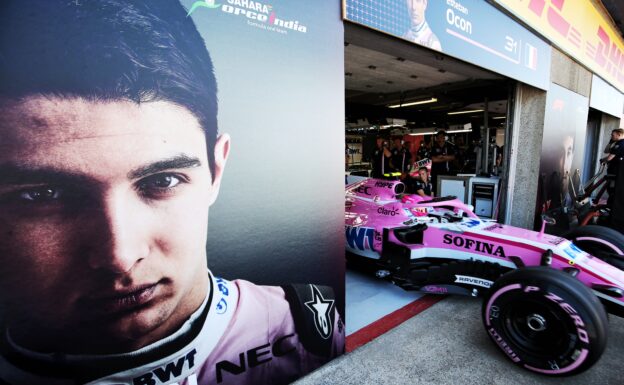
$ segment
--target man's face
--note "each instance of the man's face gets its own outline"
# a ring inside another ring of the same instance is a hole
[[[213,182],[208,164],[204,134],[194,116],[186,109],[165,101],[138,104],[126,101],[92,102],[78,98],[72,99],[33,97],[19,103],[5,100],[0,106],[0,262],[0,302],[7,308],[10,330],[67,352],[112,352],[136,349],[167,335],[180,325],[203,301],[208,285],[205,249],[209,206],[215,200],[229,146],[228,136],[220,137],[215,150],[215,178]]]
[[[424,182],[428,182],[428,174],[427,170],[419,170],[419,173],[418,171],[421,180]]]
[[[574,138],[571,136],[565,136],[562,143],[562,156],[560,159],[560,169],[563,177],[569,176],[570,171],[574,154]],[[564,181],[564,185],[568,185],[566,181]]]
[[[412,25],[420,25],[425,19],[425,12],[427,5],[427,0],[407,0],[407,5],[410,18]]]
[[[618,136],[619,136],[617,132],[616,131],[612,131],[611,134],[611,141],[616,141],[618,140]]]
[[[437,134],[435,138],[437,144],[440,146],[444,145],[445,141],[445,135],[443,134]]]

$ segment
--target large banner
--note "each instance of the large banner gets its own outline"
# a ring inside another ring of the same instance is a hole
[[[555,84],[551,84],[547,97],[540,164],[536,217],[536,229],[540,226],[542,213],[550,214],[557,219],[557,227],[550,230],[567,230],[569,223],[567,213],[571,210],[565,210],[573,207],[574,193],[579,191],[579,186],[581,179],[579,173],[584,171],[583,166],[589,103],[589,99]]]
[[[593,1],[587,0],[494,0],[547,38],[571,56],[605,79],[622,92],[624,92],[624,40],[619,32],[596,8]]]
[[[343,0],[344,4],[343,17],[348,20],[438,51],[542,89],[547,90],[549,86],[551,51],[549,46],[518,23],[483,0]]]
[[[329,361],[344,351],[344,178],[343,173],[344,119],[343,30],[339,2],[146,0],[34,0],[28,3],[12,0],[0,4],[0,277],[0,383],[13,385],[64,384],[286,384]]]

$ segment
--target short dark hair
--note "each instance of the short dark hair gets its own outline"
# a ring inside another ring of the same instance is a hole
[[[447,134],[445,130],[441,130],[437,131],[435,135],[436,137],[440,135],[445,135],[446,137],[446,133]]]
[[[217,89],[212,62],[199,32],[181,4],[176,0],[99,0],[95,1],[53,0],[4,0],[0,6],[0,96],[18,99],[35,95],[44,95],[64,97],[81,97],[92,101],[129,100],[138,103],[160,100],[168,101],[186,108],[195,115],[205,133],[210,167],[214,178],[214,149],[217,133]]]
[[[620,128],[619,128],[612,130],[612,133],[616,133],[620,135],[624,135],[624,129]]]
[[[429,171],[424,165],[422,168],[421,166],[418,170],[419,172],[423,170],[429,172]]]

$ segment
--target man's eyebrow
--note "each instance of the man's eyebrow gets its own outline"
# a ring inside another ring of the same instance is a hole
[[[0,185],[9,185],[46,183],[69,184],[77,184],[86,182],[89,178],[87,176],[66,171],[57,169],[52,167],[33,167],[26,165],[11,163],[0,164]]]
[[[193,168],[201,166],[201,162],[198,158],[189,156],[184,154],[180,154],[170,158],[157,161],[144,166],[138,167],[128,172],[127,177],[130,179],[137,179],[166,170],[177,169],[182,169]]]

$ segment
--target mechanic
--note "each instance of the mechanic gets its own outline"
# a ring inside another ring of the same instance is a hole
[[[401,173],[401,179],[405,178],[411,167],[411,160],[412,156],[406,144],[408,144],[400,137],[394,138],[394,145],[392,151],[391,164],[394,170]]]
[[[431,154],[432,158],[431,177],[431,181],[433,186],[437,187],[438,175],[448,175],[450,171],[450,162],[455,161],[455,150],[453,145],[446,140],[446,132],[443,130],[439,130],[436,134],[434,143],[432,145]]]
[[[392,156],[392,153],[389,147],[389,143],[386,139],[381,137],[376,137],[376,147],[373,153],[372,158],[373,169],[372,174],[372,178],[381,178],[387,173],[393,171],[390,164],[390,160]]]
[[[218,133],[216,83],[212,63],[199,32],[179,2],[150,0],[79,2],[60,0],[35,0],[28,2],[4,1],[0,15],[0,218],[0,306],[3,324],[0,340],[0,383],[13,385],[74,384],[287,384],[343,352],[345,333],[329,288],[311,285],[276,287],[258,286],[243,280],[228,281],[215,277],[207,268],[206,242],[209,208],[217,198],[230,146],[230,136]]]
[[[419,148],[416,154],[416,160],[418,161],[423,159],[430,158],[430,149],[423,137],[423,139],[420,143]]]
[[[414,178],[415,188],[414,187],[415,193],[423,197],[433,197],[434,193],[432,184],[429,180],[429,173],[426,167],[420,167],[418,171],[419,178]]]
[[[618,140],[617,139],[619,134],[618,133],[619,129],[613,129],[611,133],[610,139],[606,146],[604,150],[604,153],[608,155],[609,154],[611,149]]]
[[[610,144],[607,148],[609,154],[600,161],[607,164],[607,172],[606,176],[607,180],[607,188],[608,196],[607,205],[611,208],[615,199],[616,179],[619,169],[622,165],[622,161],[624,160],[624,129],[620,128],[612,130]]]

